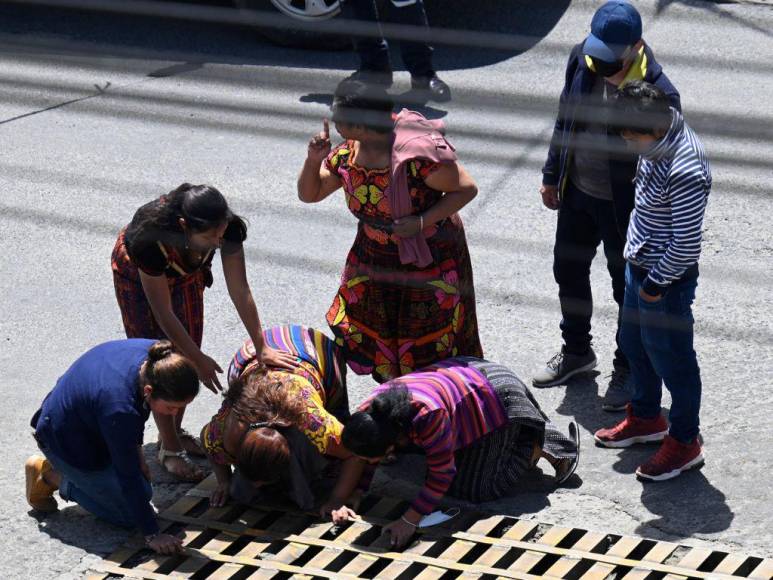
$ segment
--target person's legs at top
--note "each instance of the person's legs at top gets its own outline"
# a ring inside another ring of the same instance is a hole
[[[163,415],[152,413],[159,431],[158,445],[159,449],[158,461],[163,467],[182,481],[197,482],[204,478],[205,474],[187,455],[205,456],[197,438],[182,429],[182,424],[185,408],[179,410],[175,416]],[[204,314],[204,293],[209,272],[201,271],[175,282],[171,288],[171,301],[173,311],[197,346],[201,347],[203,336]]]
[[[412,89],[417,92],[424,93],[424,97],[443,102],[450,100],[451,96],[450,87],[438,77],[434,68],[432,57],[433,49],[429,44],[425,32],[429,32],[429,24],[424,6],[423,0],[387,0],[387,5],[388,18],[390,22],[401,26],[412,27],[415,32],[411,40],[400,40],[401,53],[406,69],[410,72],[412,81]]]
[[[562,314],[561,327],[564,346],[548,363],[545,369],[533,378],[533,386],[538,387],[547,387],[561,384],[576,374],[593,369],[597,363],[595,355],[591,347],[591,318],[593,306],[590,279],[590,269],[600,238],[592,210],[590,197],[575,187],[570,182],[559,209],[554,250],[554,276],[559,288],[559,297]]]
[[[644,341],[644,333],[641,306],[642,300],[640,296],[641,285],[645,276],[644,272],[632,265],[628,265],[626,271],[626,290],[624,304],[623,323],[621,337],[623,348],[633,373],[635,389],[631,404],[633,413],[636,417],[650,419],[660,416],[662,396],[662,380],[652,363]]]
[[[59,493],[62,499],[75,502],[98,518],[118,526],[126,528],[132,528],[137,524],[125,499],[117,473],[112,467],[98,471],[85,471],[75,468],[48,450],[44,449],[44,453],[59,477]],[[153,494],[151,484],[143,479],[147,500],[151,500]]]
[[[597,200],[598,212],[597,222],[601,236],[609,274],[611,279],[613,297],[618,307],[617,327],[615,336],[616,348],[614,355],[612,374],[606,392],[602,401],[602,409],[609,411],[623,411],[633,396],[633,386],[630,376],[629,364],[622,349],[620,340],[621,322],[625,289],[625,276],[626,264],[623,255],[625,240],[619,229],[612,201]]]
[[[352,40],[355,50],[358,54],[360,61],[359,69],[351,76],[359,80],[391,86],[392,82],[392,69],[389,51],[389,45],[380,33],[379,12],[375,0],[346,0],[341,3],[342,14],[346,19],[357,21],[357,28],[362,30],[355,30],[355,35]],[[369,32],[373,34],[363,34]]]
[[[629,265],[626,270],[625,278],[626,282],[620,331],[620,343],[629,363],[634,390],[632,403],[628,405],[626,418],[611,428],[598,430],[594,436],[597,443],[602,446],[616,448],[627,447],[636,443],[659,442],[666,436],[668,429],[667,423],[660,413],[662,392],[661,379],[656,372],[645,349],[640,321],[639,302],[639,292],[642,276]]]
[[[671,395],[672,403],[669,417],[671,425],[668,434],[658,452],[648,461],[637,469],[637,475],[641,478],[658,481],[670,479],[689,469],[702,465],[703,461],[702,446],[699,437],[699,415],[702,385],[693,340],[694,335],[693,328],[694,322],[691,306],[694,300],[698,279],[692,278],[674,282],[661,299],[653,303],[640,298],[642,342],[656,372],[663,380]]]
[[[680,442],[689,443],[697,437],[699,432],[699,411],[702,386],[699,369],[693,343],[693,328],[694,322],[691,306],[694,300],[697,283],[696,279],[674,282],[663,297],[655,303],[649,303],[640,297],[642,337],[643,344],[657,374],[662,378],[672,397],[672,408],[669,416],[671,424],[670,434]]]
[[[559,295],[562,317],[560,325],[566,352],[575,355],[585,355],[591,347],[591,320],[593,309],[593,300],[590,281],[590,268],[600,241],[600,235],[593,213],[593,199],[576,188],[570,185],[559,212],[554,250],[554,276],[559,288]]]
[[[111,260],[116,298],[120,308],[127,338],[138,338],[167,339],[166,335],[156,320],[139,277],[139,271],[128,255],[124,238],[125,232],[121,231],[113,249]],[[203,451],[195,438],[181,429],[184,409],[175,417],[153,414],[159,431],[160,464],[168,471],[182,480],[199,481],[205,476],[204,472],[186,458],[187,451],[203,456]],[[194,342],[200,347],[202,342],[204,317],[204,290],[211,282],[211,271],[207,268],[174,280],[170,287],[170,298],[173,311]]]

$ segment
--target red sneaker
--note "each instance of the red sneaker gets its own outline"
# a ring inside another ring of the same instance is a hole
[[[634,417],[630,403],[626,408],[627,417],[613,428],[601,429],[595,433],[594,438],[598,445],[611,448],[625,448],[637,443],[661,442],[668,433],[668,425],[666,420],[660,415],[652,419],[646,419]]]
[[[639,478],[654,481],[664,481],[679,476],[682,472],[702,466],[704,462],[701,443],[697,437],[691,444],[683,444],[670,436],[666,436],[660,448],[653,457],[637,469],[636,474]]]

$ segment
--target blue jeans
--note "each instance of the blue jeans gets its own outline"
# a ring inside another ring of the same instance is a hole
[[[695,351],[693,345],[693,330],[694,322],[691,306],[694,300],[697,283],[697,267],[693,268],[691,273],[672,283],[663,297],[653,304],[639,297],[640,288],[647,274],[646,270],[628,263],[625,278],[626,283],[620,336],[621,346],[629,362],[636,393],[632,400],[634,417],[653,418],[659,415],[661,407],[662,383],[668,388],[672,398],[672,404],[669,416],[670,424],[670,435],[682,443],[691,443],[699,435],[699,414],[702,384]]]
[[[384,4],[384,19],[375,0],[345,0],[342,4],[342,11],[345,18],[373,24],[387,20],[392,23],[428,28],[428,21],[422,0],[394,0],[387,0]],[[388,73],[392,71],[388,42],[382,37],[364,36],[354,38],[354,44],[361,61],[360,69],[365,71]],[[412,41],[404,40],[400,42],[401,53],[406,69],[415,77],[429,77],[434,75],[432,60],[432,48],[424,41],[420,39]]]
[[[62,499],[75,502],[98,518],[118,526],[126,528],[136,528],[136,522],[125,500],[118,476],[115,470],[112,466],[100,471],[84,471],[72,466],[46,448],[40,448],[56,471],[60,473],[62,478],[59,493]],[[148,502],[152,497],[152,488],[149,482],[143,481]]]

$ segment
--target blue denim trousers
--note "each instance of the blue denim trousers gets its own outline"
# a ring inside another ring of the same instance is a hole
[[[131,529],[136,527],[136,522],[124,497],[117,472],[112,466],[98,471],[83,471],[69,464],[46,448],[41,447],[41,450],[57,472],[61,474],[62,479],[59,491],[60,496],[67,501],[73,501],[98,518],[118,526]],[[143,480],[147,501],[151,500],[153,492],[150,482]]]
[[[647,302],[638,294],[648,272],[630,263],[626,267],[624,300],[620,336],[621,347],[629,362],[635,391],[632,401],[634,417],[653,418],[660,414],[663,383],[669,391],[673,400],[669,415],[671,436],[683,443],[691,443],[699,435],[699,414],[702,384],[693,341],[694,320],[691,307],[694,300],[697,284],[697,267],[693,267],[689,274],[671,284],[664,296],[656,302]]]

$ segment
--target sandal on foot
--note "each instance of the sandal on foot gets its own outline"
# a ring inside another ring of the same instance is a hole
[[[163,469],[181,481],[186,482],[197,483],[204,479],[205,475],[203,471],[192,461],[185,450],[174,452],[166,450],[159,445],[158,459],[159,463]],[[166,459],[173,457],[181,459],[188,471],[188,475],[179,474],[172,471],[166,466]]]
[[[198,457],[206,457],[206,453],[204,451],[198,438],[193,435],[186,430],[181,428],[178,432],[178,437],[185,450],[190,455]]]
[[[563,485],[575,472],[579,463],[580,455],[580,450],[579,427],[576,421],[569,424],[569,435],[571,439],[575,444],[576,450],[576,455],[572,458],[566,458],[560,459],[553,464],[556,470],[555,479],[557,487]]]

